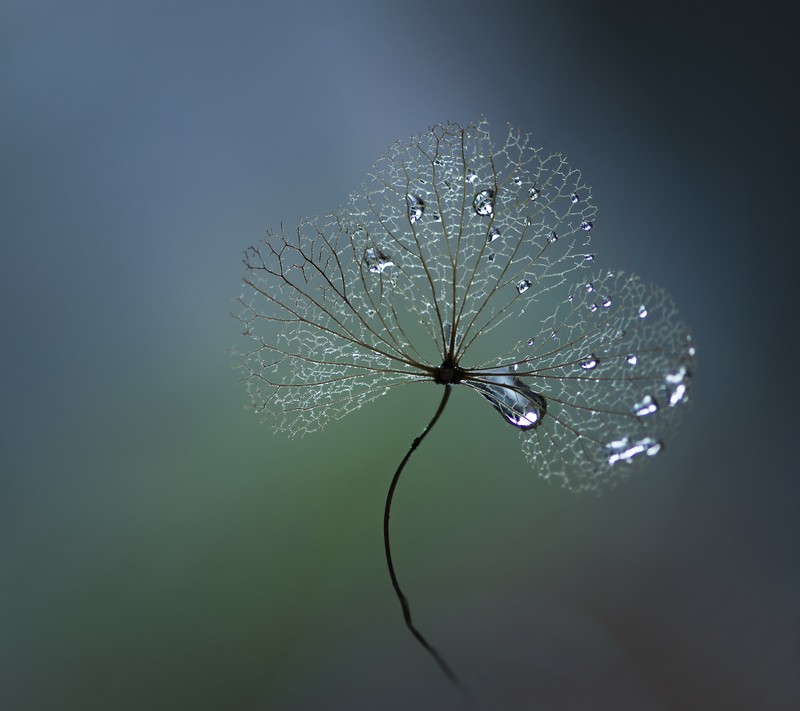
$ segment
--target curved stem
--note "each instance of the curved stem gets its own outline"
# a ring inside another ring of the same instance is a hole
[[[431,655],[451,682],[461,690],[467,697],[472,698],[469,692],[463,685],[443,658],[418,630],[413,623],[408,600],[401,590],[393,564],[391,551],[389,527],[390,512],[394,493],[403,469],[413,453],[430,431],[437,421],[444,410],[451,393],[452,384],[446,383],[443,397],[435,414],[419,436],[415,438],[395,472],[389,487],[385,504],[384,521],[384,539],[386,560],[392,584],[398,599],[401,605],[405,624],[416,639]]]

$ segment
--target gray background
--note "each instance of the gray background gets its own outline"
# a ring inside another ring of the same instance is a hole
[[[227,352],[238,331],[230,312],[240,288],[242,250],[272,226],[337,207],[389,144],[442,120],[469,121],[484,113],[500,136],[509,121],[582,168],[600,207],[594,246],[603,264],[639,273],[669,289],[696,336],[699,354],[693,406],[669,448],[639,477],[601,498],[577,497],[547,485],[526,465],[516,436],[474,393],[457,390],[441,423],[413,460],[398,493],[393,521],[397,564],[420,625],[489,709],[791,709],[799,704],[800,586],[797,461],[796,204],[796,31],[778,3],[685,7],[671,3],[417,2],[0,2],[0,297],[3,308],[0,454],[0,706],[10,709],[457,709],[459,699],[405,630],[385,571],[380,529],[383,499],[393,467],[435,408],[440,392],[434,385],[397,392],[301,441],[278,437],[248,412]]]

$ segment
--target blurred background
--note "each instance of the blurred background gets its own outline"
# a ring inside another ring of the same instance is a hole
[[[781,3],[707,4],[490,2],[69,2],[5,0],[0,4],[0,297],[2,304],[0,468],[0,708],[11,709],[369,710],[459,708],[460,699],[406,630],[385,569],[381,531],[384,496],[394,467],[439,403],[435,385],[402,389],[301,441],[277,436],[249,412],[228,352],[236,337],[243,250],[271,227],[337,208],[391,143],[443,120],[466,122],[485,114],[501,138],[509,121],[582,169],[599,207],[593,246],[602,264],[638,273],[670,290],[699,347],[693,405],[667,450],[637,478],[600,498],[574,496],[540,481],[524,460],[517,436],[474,392],[456,390],[442,422],[411,461],[397,494],[392,518],[396,565],[421,629],[469,683],[482,709],[794,709],[800,707],[800,484],[797,471],[796,202],[796,33]]]

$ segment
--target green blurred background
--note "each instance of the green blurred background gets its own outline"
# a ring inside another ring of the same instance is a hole
[[[420,627],[469,683],[484,709],[790,709],[800,707],[800,585],[797,463],[796,288],[792,287],[796,196],[796,36],[781,4],[705,6],[645,3],[441,2],[62,2],[6,0],[0,4],[0,293],[3,307],[0,452],[0,709],[32,709],[451,709],[460,700],[405,629],[386,574],[381,535],[383,502],[391,471],[438,404],[435,385],[403,388],[303,441],[276,436],[248,411],[227,351],[235,340],[242,251],[268,228],[337,207],[389,144],[442,120],[469,121],[484,113],[501,136],[507,120],[582,168],[600,208],[593,242],[602,264],[639,273],[671,291],[699,346],[694,405],[668,449],[641,476],[601,498],[577,497],[549,486],[525,463],[516,434],[475,393],[457,390],[443,419],[407,468],[392,515],[396,563]]]

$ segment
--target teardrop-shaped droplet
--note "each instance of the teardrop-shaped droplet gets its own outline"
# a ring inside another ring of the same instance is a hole
[[[647,317],[648,313],[646,306],[642,305],[641,305],[638,310],[638,316],[643,319]]]
[[[596,368],[599,363],[599,361],[594,354],[590,354],[580,362],[580,367],[585,370],[592,370]]]
[[[531,347],[535,345],[535,340],[534,338],[530,338],[527,342],[527,346]]]
[[[655,413],[658,409],[658,403],[651,395],[645,395],[642,400],[634,404],[634,413],[640,417]]]
[[[492,242],[500,237],[500,230],[493,226],[488,232],[487,241]]]
[[[487,216],[493,214],[495,202],[494,197],[494,191],[490,189],[485,189],[477,192],[473,200],[473,208],[478,215]]]
[[[407,193],[406,198],[408,205],[408,211],[409,219],[412,224],[417,223],[423,216],[425,209],[425,201],[418,195]]]
[[[516,289],[521,294],[527,291],[531,287],[531,283],[528,279],[524,279],[517,283]]]
[[[508,374],[486,375],[480,374],[463,381],[468,385],[479,391],[505,419],[508,423],[522,430],[529,430],[538,426],[547,412],[547,401],[542,395],[533,391],[511,370]]]

